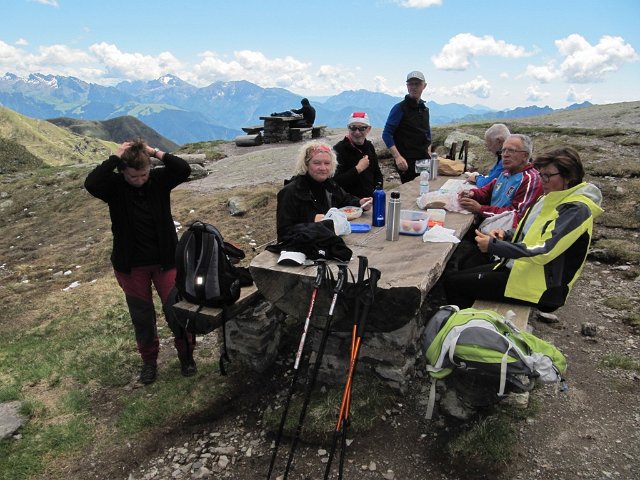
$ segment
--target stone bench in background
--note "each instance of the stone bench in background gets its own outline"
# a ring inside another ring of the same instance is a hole
[[[320,126],[316,126],[312,127],[312,138],[320,138],[326,136],[326,130],[327,126],[325,125],[318,125]]]
[[[312,137],[312,127],[300,128],[294,128],[289,128],[289,140],[292,142],[298,142],[304,140],[310,140]]]

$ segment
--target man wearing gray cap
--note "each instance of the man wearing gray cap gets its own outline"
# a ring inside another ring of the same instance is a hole
[[[420,159],[429,158],[431,149],[431,133],[429,117],[429,110],[421,96],[427,85],[423,73],[419,71],[412,71],[407,76],[406,84],[408,92],[403,101],[397,104],[391,109],[384,128],[382,136],[383,140],[393,155],[396,167],[403,184],[417,177],[415,170],[415,162]]]

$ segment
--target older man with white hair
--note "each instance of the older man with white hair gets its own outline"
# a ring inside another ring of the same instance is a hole
[[[484,218],[507,211],[514,211],[515,215],[514,222],[514,228],[527,210],[543,192],[542,184],[539,174],[530,162],[533,148],[531,139],[527,135],[511,134],[506,139],[501,150],[503,166],[503,171],[498,177],[483,187],[459,192],[459,203],[463,208]]]
[[[484,137],[485,145],[486,149],[497,157],[495,164],[493,166],[487,175],[483,175],[478,172],[470,172],[467,180],[471,183],[475,183],[479,187],[483,187],[499,176],[503,169],[502,164],[502,155],[501,151],[506,138],[511,134],[507,126],[503,124],[494,124],[486,130]]]

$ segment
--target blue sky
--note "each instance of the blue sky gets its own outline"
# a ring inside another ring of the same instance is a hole
[[[415,69],[423,71],[429,84],[423,98],[441,103],[461,103],[502,109],[534,104],[558,108],[586,100],[599,104],[640,100],[640,34],[637,25],[640,14],[639,0],[517,0],[323,0],[315,1],[293,0],[1,0],[2,24],[0,31],[0,74],[10,72],[25,76],[35,72],[77,76],[83,80],[108,85],[124,80],[150,80],[171,72],[193,85],[204,86],[216,81],[247,80],[264,87],[281,87],[306,96],[332,95],[344,90],[363,89],[404,96],[406,73]]]

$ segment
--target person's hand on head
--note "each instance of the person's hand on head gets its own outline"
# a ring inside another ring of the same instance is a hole
[[[132,142],[126,141],[128,142],[123,142],[118,148],[116,152],[116,156],[121,157],[124,152],[131,146],[133,142]]]

